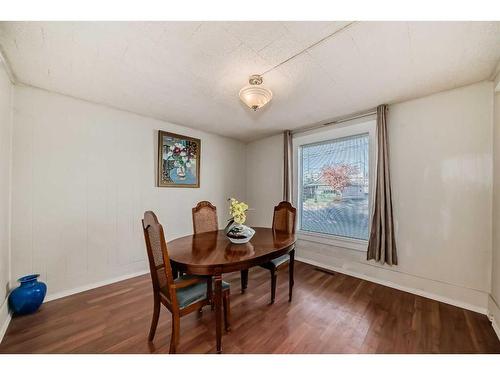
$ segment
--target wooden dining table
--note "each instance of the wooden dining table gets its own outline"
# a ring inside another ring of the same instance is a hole
[[[255,234],[250,241],[244,244],[232,244],[222,230],[195,234],[168,241],[168,250],[172,267],[178,271],[188,274],[203,276],[212,276],[214,280],[214,300],[216,320],[216,345],[218,354],[222,352],[222,275],[226,273],[245,270],[266,263],[273,259],[288,253],[290,254],[290,268],[293,281],[294,247],[296,239],[294,234],[263,227],[255,227]]]

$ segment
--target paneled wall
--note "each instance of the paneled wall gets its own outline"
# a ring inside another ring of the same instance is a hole
[[[8,317],[7,298],[9,285],[10,265],[10,177],[11,155],[12,113],[12,85],[8,77],[3,64],[0,59],[0,341],[6,328],[6,324]]]
[[[493,199],[493,243],[492,266],[492,281],[491,296],[489,302],[489,310],[494,319],[494,328],[500,338],[500,64],[495,82],[494,113],[494,131],[493,135],[494,143],[494,164],[493,168],[494,172]]]
[[[283,159],[283,135],[279,134],[247,145],[247,198],[250,210],[247,216],[249,225],[272,226],[273,207],[282,200]]]
[[[227,198],[231,196],[245,196],[245,178],[240,176],[245,162],[244,143],[165,122],[147,118],[36,89],[21,86],[15,88],[14,104],[12,226],[12,278],[33,272],[40,273],[48,285],[48,293],[52,296],[97,283],[145,271],[147,267],[143,235],[140,220],[144,211],[150,209],[156,212],[165,229],[167,240],[192,233],[191,208],[200,200],[211,200],[219,209],[219,222],[222,227],[226,219]],[[157,133],[159,129],[200,138],[202,143],[201,170],[201,185],[199,189],[157,188],[156,183]]]
[[[392,181],[393,185],[399,265],[394,267],[385,267],[366,259],[366,253],[333,246],[299,240],[297,246],[297,257],[313,263],[401,288],[485,312],[490,288],[492,233],[492,177],[493,86],[491,82],[483,82],[390,106],[389,123]],[[263,196],[277,198],[281,195],[281,171],[277,167],[281,163],[281,137],[273,137],[251,143],[247,168],[251,181],[264,181],[264,186],[249,182],[247,194],[250,198]],[[251,158],[252,154],[279,158],[265,163],[274,167],[271,179],[269,169],[261,168],[263,157]],[[258,215],[254,225],[267,224],[266,217]]]

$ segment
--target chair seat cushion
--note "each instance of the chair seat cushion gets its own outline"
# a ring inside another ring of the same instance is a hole
[[[207,292],[206,288],[207,284],[206,282],[201,282],[176,290],[177,296],[177,300],[180,308],[184,308],[194,303],[207,298]],[[189,279],[194,276],[187,275],[183,275],[174,281]],[[229,289],[230,284],[222,280],[222,286],[223,290]]]
[[[271,263],[276,267],[277,267],[288,261],[289,261],[290,258],[289,254],[285,254],[285,255],[279,257],[271,260],[269,263]]]

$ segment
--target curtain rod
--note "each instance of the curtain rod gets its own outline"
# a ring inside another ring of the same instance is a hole
[[[357,119],[371,116],[377,113],[376,109],[371,109],[368,111],[361,112],[349,115],[335,120],[320,124],[318,124],[305,128],[295,130],[291,132],[293,135],[306,132],[324,127],[325,126],[333,125],[342,123]]]

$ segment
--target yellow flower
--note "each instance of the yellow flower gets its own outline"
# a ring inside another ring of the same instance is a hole
[[[242,215],[238,215],[234,216],[234,221],[238,224],[243,224],[245,222],[246,218],[245,214],[240,214]]]
[[[244,213],[248,210],[248,206],[245,202],[240,202],[234,198],[230,198],[230,203],[229,212],[230,214],[233,218],[235,222],[239,224],[243,224],[244,223],[246,219],[246,214]]]

